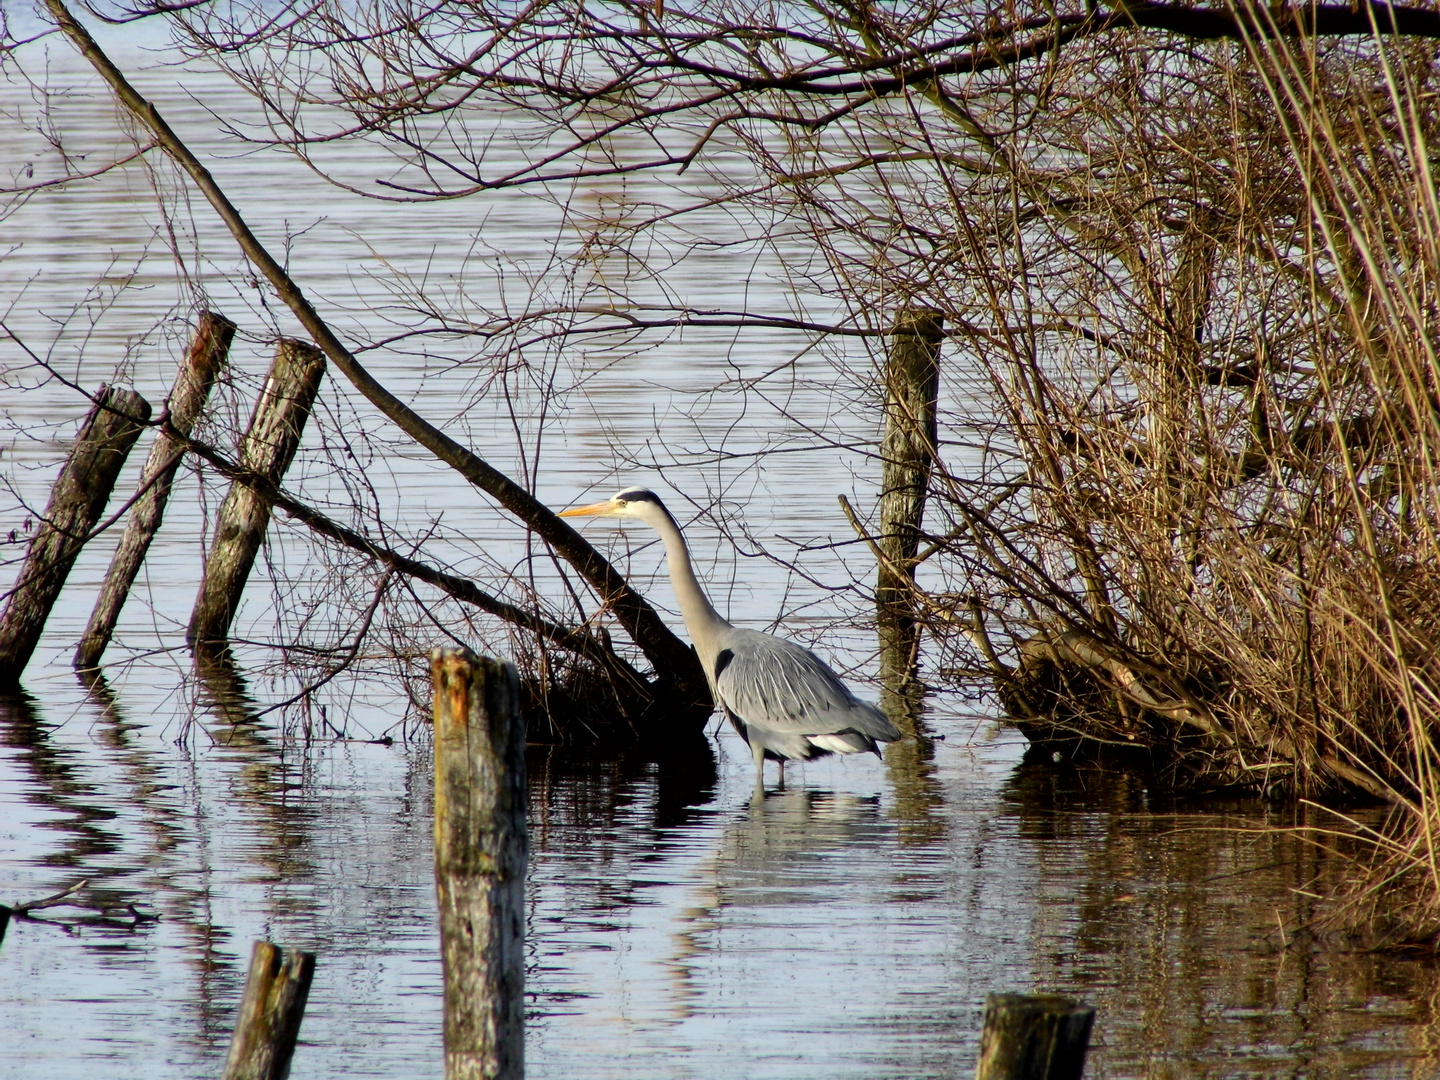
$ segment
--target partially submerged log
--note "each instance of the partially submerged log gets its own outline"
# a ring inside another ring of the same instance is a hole
[[[648,678],[617,652],[605,629],[562,625],[531,609],[522,607],[485,592],[469,579],[440,570],[343,525],[293,497],[268,478],[245,468],[202,441],[172,433],[186,449],[236,484],[250,488],[273,507],[309,528],[319,537],[371,558],[391,571],[428,584],[457,602],[475,608],[535,637],[539,646],[540,669],[521,681],[526,714],[534,725],[529,736],[535,742],[606,741],[626,743],[643,736],[648,746],[694,746],[710,710],[667,695],[665,680]],[[197,654],[197,673],[208,670],[201,654]],[[224,650],[210,649],[220,657]]]
[[[236,482],[230,490],[220,510],[204,574],[187,631],[187,642],[197,649],[216,647],[226,640],[255,559],[260,550],[271,515],[271,503],[251,487]],[[240,466],[278,485],[294,458],[325,368],[324,356],[317,348],[295,339],[281,339],[241,446]]]
[[[23,565],[0,616],[0,683],[16,683],[34,652],[49,615],[82,548],[97,525],[126,459],[150,415],[150,404],[136,392],[103,385],[96,396],[52,492],[41,523],[29,545]]]
[[[126,530],[116,550],[88,624],[74,656],[74,667],[82,670],[96,667],[110,640],[122,608],[160,524],[185,447],[174,435],[188,435],[202,412],[217,373],[223,367],[236,329],[234,323],[208,310],[201,317],[167,402],[167,425],[159,430],[141,475],[138,496],[130,512]]]

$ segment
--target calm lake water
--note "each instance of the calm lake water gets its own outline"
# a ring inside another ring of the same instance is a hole
[[[799,767],[756,815],[748,754],[728,728],[684,766],[536,748],[532,757],[532,865],[527,904],[528,1073],[566,1079],[955,1077],[972,1072],[985,993],[1036,989],[1078,995],[1099,1008],[1090,1077],[1433,1077],[1440,1069],[1440,983],[1434,963],[1357,951],[1307,928],[1344,866],[1287,831],[1299,812],[1258,803],[1173,802],[1124,775],[1026,760],[1024,742],[962,701],[937,694],[927,721],[939,739],[932,761],[832,760]],[[292,1076],[439,1076],[440,979],[431,861],[431,773],[425,734],[400,687],[341,679],[324,691],[325,725],[267,711],[294,687],[265,673],[272,647],[324,637],[329,587],[310,538],[280,521],[236,627],[240,679],[197,681],[182,643],[210,515],[223,489],[186,474],[108,659],[107,683],[82,687],[67,666],[115,541],[103,536],[83,554],[19,695],[0,700],[0,902],[30,901],[87,878],[86,905],[12,925],[0,950],[0,1078],[196,1078],[218,1075],[254,938],[316,950],[319,964]],[[868,554],[853,545],[835,495],[873,504],[875,419],[864,392],[865,343],[819,352],[795,334],[690,329],[652,347],[601,339],[533,353],[502,381],[464,365],[464,343],[401,344],[365,354],[387,385],[558,507],[637,481],[670,493],[722,612],[820,644],[871,696],[872,659],[861,621]],[[546,274],[584,243],[549,203],[522,193],[423,207],[368,202],[322,185],[291,163],[220,138],[206,110],[236,108],[235,93],[214,77],[164,68],[135,41],[105,38],[272,244],[292,234],[291,270],[354,341],[379,341],[404,323],[399,275],[424,276],[462,312],[565,291]],[[195,295],[169,254],[149,179],[138,168],[36,198],[1,222],[0,308],[11,331],[63,375],[92,388],[119,370],[153,402],[164,400]],[[289,486],[332,508],[348,498],[333,472],[341,432],[367,455],[375,505],[425,543],[425,556],[486,580],[529,572],[524,537],[484,500],[398,439],[347,386],[330,377]],[[11,342],[0,342],[1,478],[2,587],[13,579],[27,518],[42,504],[85,403]],[[648,282],[621,258],[590,269],[657,303],[668,288],[694,306],[790,313],[773,261],[718,210],[692,223],[717,241]],[[271,332],[295,329],[245,283],[229,240],[199,204],[178,218],[191,277],[242,330],[218,407],[241,417],[268,362]],[[114,140],[114,113],[92,78],[55,42],[48,60],[74,146],[99,158]],[[574,194],[575,205],[674,205],[705,195],[704,177],[647,178]],[[659,550],[649,540],[596,522],[587,531],[624,556],[642,586],[678,625]],[[358,178],[383,168],[354,147],[335,162]],[[537,385],[573,387],[541,418]],[[161,168],[156,181],[167,200],[183,189]],[[2,90],[9,111],[29,100],[14,86]],[[963,373],[948,372],[947,396],[963,393]],[[15,137],[16,159],[39,148]]]

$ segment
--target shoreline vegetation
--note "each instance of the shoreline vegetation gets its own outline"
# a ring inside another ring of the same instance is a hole
[[[1440,202],[1432,166],[1440,138],[1440,15],[1425,7],[1134,4],[944,9],[838,2],[784,15],[737,5],[508,8],[440,2],[396,20],[389,5],[321,0],[308,6],[190,3],[108,13],[166,21],[177,54],[223,71],[255,99],[254,143],[292,152],[324,176],[332,144],[369,139],[395,156],[395,172],[362,190],[336,173],[340,189],[402,202],[478,198],[513,186],[555,191],[588,237],[572,260],[676,242],[681,260],[707,242],[683,220],[718,207],[747,219],[795,287],[791,314],[647,307],[606,282],[574,287],[561,303],[463,318],[422,284],[399,283],[418,334],[466,344],[468,365],[501,367],[526,349],[611,337],[633,342],[704,326],[794,331],[833,351],[837,382],[883,397],[884,345],[923,318],[929,392],[885,397],[892,430],[872,451],[877,473],[905,477],[906,515],[845,513],[878,558],[886,691],[900,700],[923,759],[922,690],[991,692],[1034,743],[1061,754],[1116,753],[1176,791],[1241,791],[1331,807],[1334,825],[1311,833],[1365,840],[1349,909],[1390,943],[1440,946],[1440,355]],[[243,254],[353,392],[534,534],[563,576],[566,595],[549,598],[503,577],[490,589],[426,563],[420,541],[328,517],[156,411],[164,437],[342,549],[376,575],[354,649],[322,678],[344,669],[377,623],[413,669],[420,632],[394,580],[420,580],[477,614],[517,653],[532,715],[569,716],[571,741],[618,715],[617,729],[653,734],[677,714],[693,736],[710,702],[695,656],[613,564],[533,496],[534,477],[506,477],[380,383],[255,234],[208,171],[61,0],[45,0],[44,12],[115,91],[135,145],[99,171],[167,157],[221,217]],[[644,206],[597,218],[577,192],[605,178],[703,170],[717,193],[683,208]],[[14,205],[98,173],[56,149],[51,177],[7,188]],[[42,101],[52,88],[24,63],[34,41],[10,27],[3,50]],[[1346,814],[1359,801],[1390,808],[1378,826]],[[493,154],[496,114],[522,118]],[[802,297],[822,298],[838,316],[812,317]],[[630,643],[614,643],[602,624],[613,618]]]

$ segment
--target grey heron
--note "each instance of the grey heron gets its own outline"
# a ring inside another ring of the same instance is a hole
[[[599,516],[638,519],[658,531],[664,543],[672,585],[685,623],[717,704],[750,748],[756,767],[756,796],[763,796],[764,762],[767,757],[779,761],[782,786],[786,760],[806,760],[834,753],[880,752],[878,743],[898,740],[902,734],[876,706],[857,698],[826,663],[807,649],[773,635],[734,626],[715,611],[696,578],[687,547],[677,523],[654,492],[633,486],[605,501],[561,511],[560,517]]]

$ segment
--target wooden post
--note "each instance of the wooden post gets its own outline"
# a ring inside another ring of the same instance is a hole
[[[42,521],[30,543],[24,561],[0,619],[0,682],[16,683],[35,650],[49,614],[90,531],[97,525],[129,452],[150,415],[150,404],[137,392],[102,386],[53,488]]]
[[[255,941],[236,1026],[222,1080],[284,1080],[288,1075],[315,968],[316,954],[292,950],[283,951],[267,941]]]
[[[918,697],[917,666],[917,638],[913,597],[914,574],[929,480],[936,454],[939,351],[943,335],[942,313],[928,309],[910,309],[900,315],[895,325],[885,372],[885,429],[881,446],[882,468],[878,546],[881,554],[876,591],[882,682],[887,693],[913,705]]]
[[[221,508],[205,571],[187,632],[187,642],[194,647],[212,647],[226,639],[254,561],[262,544],[272,509],[268,501],[238,481],[232,485]],[[292,339],[281,339],[240,449],[240,465],[278,485],[293,459],[325,368],[324,355],[311,345]]]
[[[435,781],[435,866],[444,977],[445,1080],[522,1080],[524,1067],[523,932],[524,890],[527,857],[525,739],[517,672],[513,664],[478,656],[464,649],[444,649],[432,653]]]
[[[1095,1010],[1075,1000],[1055,995],[992,994],[987,998],[976,1080],[1081,1080]]]
[[[74,667],[82,670],[96,667],[111,638],[121,610],[161,521],[183,450],[173,437],[162,430],[158,433],[140,479],[141,494],[132,507],[125,533],[114,555],[85,632],[74,656]],[[168,403],[170,425],[183,435],[188,435],[203,409],[216,376],[224,364],[236,329],[234,324],[218,314],[207,311],[203,313],[173,387]]]

